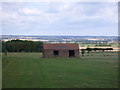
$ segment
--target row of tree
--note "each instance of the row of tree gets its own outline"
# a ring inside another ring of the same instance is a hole
[[[107,51],[110,50],[110,51],[114,49],[113,48],[88,48],[84,49],[81,49],[82,56],[84,56],[86,50],[89,54],[90,51],[96,51],[94,52],[99,51],[103,51],[103,53],[106,49]]]
[[[2,52],[41,52],[42,51],[43,43],[44,42],[34,41],[30,41],[24,40],[26,41],[21,40],[17,39],[19,40],[13,40],[5,42],[2,42]]]
[[[109,44],[99,44],[94,46],[111,46],[111,44],[107,45]]]
[[[110,50],[110,51],[114,49],[112,48],[87,48],[85,49],[81,49],[81,51],[88,51],[88,53],[91,51],[103,51],[103,53],[106,49],[106,51]]]

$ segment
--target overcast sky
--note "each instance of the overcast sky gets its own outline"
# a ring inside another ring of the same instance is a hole
[[[17,3],[11,2],[8,2],[4,3],[0,3],[1,7],[0,10],[2,13],[2,23],[2,34],[5,35],[71,35],[76,36],[74,35],[84,36],[88,35],[89,36],[109,36],[114,35],[112,36],[118,35],[118,3],[112,2],[70,2],[72,3],[66,2],[34,2],[36,3],[30,2],[23,3],[15,2]]]

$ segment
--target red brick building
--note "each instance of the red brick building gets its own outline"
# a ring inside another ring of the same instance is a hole
[[[77,43],[44,43],[43,46],[43,57],[47,58],[56,57],[79,57],[79,47]]]

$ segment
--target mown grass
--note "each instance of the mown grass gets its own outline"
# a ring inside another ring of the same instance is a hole
[[[3,64],[3,84],[2,82],[3,88],[117,88],[118,86],[118,61],[117,52],[102,52],[100,53],[90,53],[85,55],[85,56],[78,58],[43,58],[41,57],[41,53],[8,53],[8,55],[3,55],[2,66]]]

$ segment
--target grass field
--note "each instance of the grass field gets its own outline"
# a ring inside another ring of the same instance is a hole
[[[78,58],[41,58],[41,53],[8,53],[8,55],[3,55],[2,66],[3,64],[3,82],[2,84],[3,88],[117,88],[118,86],[118,57],[117,52],[100,52],[98,53],[90,53],[85,55],[85,56]]]

